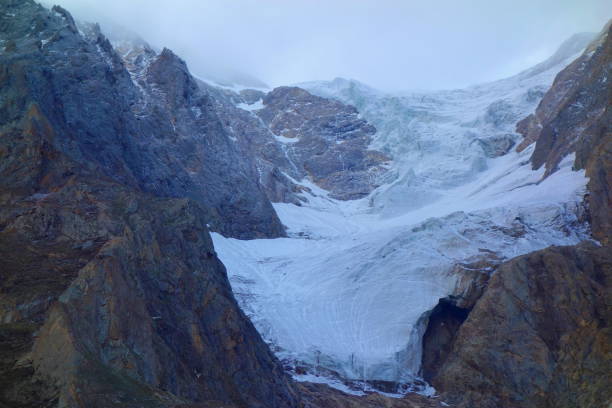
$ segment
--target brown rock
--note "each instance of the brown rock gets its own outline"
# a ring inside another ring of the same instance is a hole
[[[263,100],[264,108],[255,112],[275,135],[285,138],[291,142],[285,143],[286,155],[298,170],[300,180],[305,174],[314,183],[330,192],[330,196],[337,199],[346,200],[362,198],[380,185],[381,176],[387,171],[385,165],[390,159],[382,153],[368,148],[376,129],[365,120],[360,117],[355,107],[337,101],[316,96],[303,89],[296,87],[278,87],[266,95]]]
[[[519,257],[501,265],[491,279],[485,292],[459,330],[452,351],[433,382],[445,399],[459,407],[604,407],[610,402],[609,377],[612,367],[609,346],[612,342],[610,326],[612,311],[608,303],[612,281],[612,253],[609,248],[584,243],[574,247],[553,247]]]
[[[586,169],[586,175],[589,179],[588,189],[590,193],[588,199],[592,220],[592,229],[594,237],[604,244],[610,244],[612,240],[612,103],[612,83],[610,79],[612,62],[612,22],[609,22],[599,36],[586,50],[583,55],[576,60],[558,74],[551,88],[544,96],[535,113],[517,124],[517,131],[523,134],[526,139],[517,147],[519,151],[536,142],[535,150],[531,158],[534,169],[546,166],[545,177],[556,171],[561,160],[572,152],[576,153],[574,169]]]
[[[126,130],[126,121],[137,120],[124,104],[130,93],[129,77],[117,61],[108,66],[97,50],[67,26],[66,17],[57,16],[31,1],[0,1],[0,9],[15,12],[15,18],[1,20],[0,34],[17,37],[15,53],[0,56],[0,332],[0,407],[170,407],[182,403],[202,403],[213,400],[240,407],[295,407],[299,400],[281,366],[234,300],[223,265],[217,260],[207,226],[211,210],[198,201],[146,188],[136,180],[142,176],[148,179],[156,170],[169,171],[164,165],[139,176],[132,171],[128,145],[138,138]],[[38,34],[29,22],[40,18],[46,21],[45,30],[62,33],[61,39],[47,44],[58,52],[46,54],[31,43]],[[53,81],[67,81],[57,93]],[[57,67],[48,61],[62,54]]]
[[[421,367],[421,374],[424,380],[431,382],[437,375],[453,349],[457,334],[461,326],[465,321],[476,303],[486,289],[490,276],[502,260],[494,253],[483,250],[481,255],[475,258],[472,262],[455,265],[451,274],[457,277],[457,282],[452,294],[445,298],[441,299],[431,312],[427,313],[423,318],[427,320],[427,325],[423,337],[423,345]]]

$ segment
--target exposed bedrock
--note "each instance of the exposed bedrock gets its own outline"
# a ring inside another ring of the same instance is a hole
[[[574,247],[552,247],[516,258],[501,265],[491,279],[486,290],[465,321],[454,334],[449,334],[451,346],[442,363],[429,372],[433,384],[448,402],[460,407],[600,407],[609,402],[608,375],[612,367],[609,353],[611,312],[607,303],[612,276],[612,255],[608,249],[585,243]],[[457,321],[454,315],[444,321]]]
[[[88,169],[51,147],[52,127],[33,107],[10,136],[3,132],[2,148],[11,153],[3,157],[0,222],[0,253],[2,277],[0,288],[0,341],[15,350],[14,354],[3,357],[0,399],[7,406],[42,406],[98,407],[144,404],[148,406],[170,406],[181,401],[220,400],[242,406],[295,406],[296,398],[279,364],[235,302],[223,266],[216,257],[206,225],[206,212],[194,200],[159,198],[118,184],[93,169]]]
[[[580,57],[558,74],[551,88],[544,96],[535,113],[518,123],[517,129],[526,139],[517,147],[522,150],[529,144],[537,142],[531,161],[535,169],[545,166],[547,176],[555,171],[563,157],[575,152],[576,156],[574,167],[578,169],[585,169],[589,182],[588,187],[589,193],[588,202],[592,219],[591,224],[594,238],[605,244],[612,244],[612,213],[611,209],[612,195],[612,103],[612,82],[610,78],[612,71],[612,41],[610,34],[612,24],[609,22],[596,40],[591,43]]]
[[[91,27],[82,35],[74,27],[74,22],[67,12],[49,11],[29,1],[17,2],[5,0],[0,4],[2,8],[0,31],[3,40],[7,45],[0,57],[0,126],[5,126],[20,119],[32,103],[48,121],[53,133],[50,143],[56,149],[82,165],[96,167],[101,174],[119,183],[161,197],[189,197],[201,203],[211,229],[238,238],[275,237],[284,235],[284,230],[263,190],[257,181],[256,170],[250,159],[241,155],[220,120],[210,97],[199,89],[183,62],[168,49],[153,57],[140,78],[132,78],[122,60],[96,26]],[[144,65],[143,61],[134,61],[132,67]]]
[[[585,169],[589,180],[586,201],[589,211],[589,222],[595,242],[584,242],[575,246],[551,247],[512,259],[498,266],[477,296],[458,310],[457,298],[446,299],[432,312],[424,343],[423,372],[447,401],[459,407],[607,407],[612,401],[608,380],[612,365],[609,346],[612,342],[610,292],[612,286],[611,209],[610,192],[612,188],[611,169],[612,147],[610,103],[612,95],[610,81],[612,46],[609,23],[598,38],[586,48],[585,53],[561,72],[533,115],[519,123],[518,129],[525,137],[518,150],[536,142],[531,160],[534,168],[546,167],[544,178],[555,172],[560,161],[571,153],[575,153],[574,169]]]
[[[263,98],[263,108],[256,112],[275,135],[283,140],[288,157],[299,170],[302,176],[307,176],[316,184],[329,191],[331,197],[343,200],[355,199],[364,197],[380,184],[380,177],[386,170],[385,165],[390,159],[380,152],[368,148],[376,129],[360,116],[354,107],[335,100],[315,96],[303,89],[295,87],[278,87]]]

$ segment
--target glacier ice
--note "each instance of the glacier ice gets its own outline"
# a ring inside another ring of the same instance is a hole
[[[533,171],[529,162],[532,147],[518,153],[509,148],[519,138],[514,132],[515,122],[533,111],[557,72],[571,60],[567,58],[551,67],[522,73],[514,77],[462,90],[384,94],[354,81],[314,82],[300,85],[314,93],[353,104],[378,130],[372,146],[393,156],[392,177],[368,197],[353,201],[336,201],[307,179],[300,182],[309,188],[308,203],[299,207],[292,204],[275,203],[276,211],[290,233],[288,238],[242,241],[213,234],[216,251],[227,268],[230,281],[239,303],[280,358],[334,371],[346,379],[409,381],[419,375],[423,316],[456,288],[458,277],[452,266],[469,262],[488,252],[503,260],[552,245],[570,245],[589,238],[588,232],[580,219],[586,183],[584,171],[572,171],[573,157],[567,157],[557,172],[542,181],[543,171]]]

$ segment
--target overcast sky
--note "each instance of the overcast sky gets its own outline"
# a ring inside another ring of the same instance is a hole
[[[562,41],[574,33],[585,31],[599,31],[612,15],[612,1],[606,0],[255,0],[54,0],[82,19],[102,22],[113,21],[134,31],[154,46],[170,48],[187,61],[192,72],[197,75],[229,69],[248,73],[273,86],[320,79],[353,78],[384,90],[432,89],[455,88],[508,76],[541,61],[551,54]]]

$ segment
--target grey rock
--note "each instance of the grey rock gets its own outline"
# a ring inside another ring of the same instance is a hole
[[[214,251],[207,224],[214,224],[218,230],[238,235],[241,231],[272,235],[275,220],[273,211],[262,214],[258,222],[249,197],[230,197],[237,189],[272,208],[261,188],[242,170],[237,151],[223,143],[223,128],[179,59],[167,51],[151,60],[150,83],[145,84],[158,94],[157,100],[144,100],[148,90],[137,86],[109,42],[94,29],[84,38],[73,30],[65,13],[50,12],[32,1],[0,0],[0,35],[14,43],[10,51],[0,54],[0,275],[0,405],[27,407],[174,407],[180,404],[225,405],[240,407],[295,407],[300,401],[283,369],[235,301],[224,268]],[[206,123],[188,119],[193,106],[201,107]],[[229,160],[224,168],[217,160]]]
[[[0,124],[5,126],[15,121],[28,103],[34,102],[56,130],[54,146],[79,162],[98,167],[109,177],[119,182],[165,197],[189,197],[203,204],[212,229],[226,235],[243,238],[284,236],[284,229],[257,180],[256,170],[242,158],[220,121],[209,98],[199,88],[182,61],[167,49],[157,56],[147,49],[141,59],[135,58],[126,65],[109,42],[94,25],[83,37],[73,29],[73,20],[64,12],[48,12],[41,7],[34,12],[30,2],[9,6],[17,17],[4,24],[2,35],[14,44],[13,51],[2,54],[3,69],[0,109],[3,113]],[[131,75],[126,66],[136,73]]]
[[[516,143],[516,136],[509,134],[501,134],[486,138],[477,138],[476,140],[483,150],[483,151],[487,157],[492,158],[498,157],[504,155],[509,152]]]
[[[338,101],[315,96],[300,88],[294,87],[280,87],[267,94],[263,101],[264,108],[255,112],[276,136],[282,138],[287,155],[299,174],[308,176],[314,183],[329,191],[332,197],[344,200],[360,198],[365,196],[378,186],[381,175],[386,172],[385,163],[391,160],[380,152],[367,148],[376,129],[361,118],[355,108]]]

